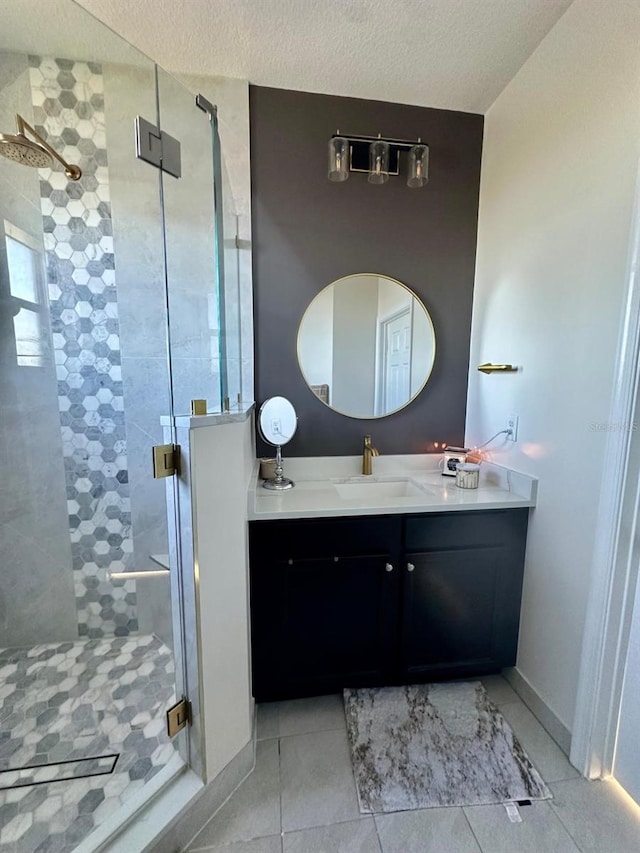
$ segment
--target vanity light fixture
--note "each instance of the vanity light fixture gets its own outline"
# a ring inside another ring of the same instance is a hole
[[[338,130],[330,139],[328,149],[329,158],[328,169],[328,179],[333,182],[343,182],[347,180],[350,172],[367,173],[369,184],[385,184],[391,176],[400,175],[401,153],[407,153],[407,186],[414,188],[423,187],[429,180],[429,147],[419,138],[415,140],[404,140],[369,136],[344,135]]]

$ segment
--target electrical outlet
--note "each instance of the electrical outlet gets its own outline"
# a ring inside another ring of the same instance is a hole
[[[271,428],[273,434],[280,435],[282,434],[281,421],[278,419],[272,419]]]
[[[506,424],[505,428],[511,430],[511,434],[506,435],[507,440],[515,442],[517,441],[518,432],[519,416],[516,414],[509,414],[506,420]]]

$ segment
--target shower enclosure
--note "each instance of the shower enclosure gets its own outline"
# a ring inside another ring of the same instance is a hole
[[[167,709],[198,691],[197,667],[185,667],[185,636],[194,631],[193,597],[183,589],[194,566],[179,564],[175,481],[152,478],[152,446],[164,443],[162,423],[171,425],[173,416],[188,413],[191,399],[207,399],[209,412],[236,405],[242,396],[242,363],[235,218],[220,153],[215,116],[197,108],[192,93],[72,2],[26,0],[0,8],[0,133],[15,135],[17,114],[65,161],[81,168],[82,177],[72,181],[56,158],[39,169],[20,161],[20,150],[0,159],[0,451],[4,473],[0,483],[0,847],[18,853],[69,851],[116,827],[186,765],[198,770],[200,744],[183,729],[172,738],[167,729]],[[180,178],[135,156],[134,122],[138,116],[179,144]]]

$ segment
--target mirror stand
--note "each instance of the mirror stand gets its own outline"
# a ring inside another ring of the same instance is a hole
[[[281,446],[277,444],[276,449],[276,464],[275,471],[276,477],[272,480],[266,480],[263,484],[263,488],[274,490],[285,490],[293,488],[295,484],[293,481],[287,478],[283,477],[283,472]]]
[[[268,443],[276,447],[276,457],[275,478],[264,482],[263,487],[267,489],[279,491],[291,489],[295,484],[292,480],[283,477],[282,456],[282,446],[290,441],[297,429],[297,418],[293,405],[284,397],[277,396],[268,399],[262,405],[258,414],[258,425],[261,436]]]

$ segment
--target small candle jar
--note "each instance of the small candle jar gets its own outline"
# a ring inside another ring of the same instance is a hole
[[[479,475],[480,467],[477,463],[458,463],[456,470],[456,486],[463,489],[477,489],[479,484]]]
[[[275,474],[276,462],[275,458],[260,458],[260,470],[259,475],[262,480],[271,480],[275,479],[276,473]]]

